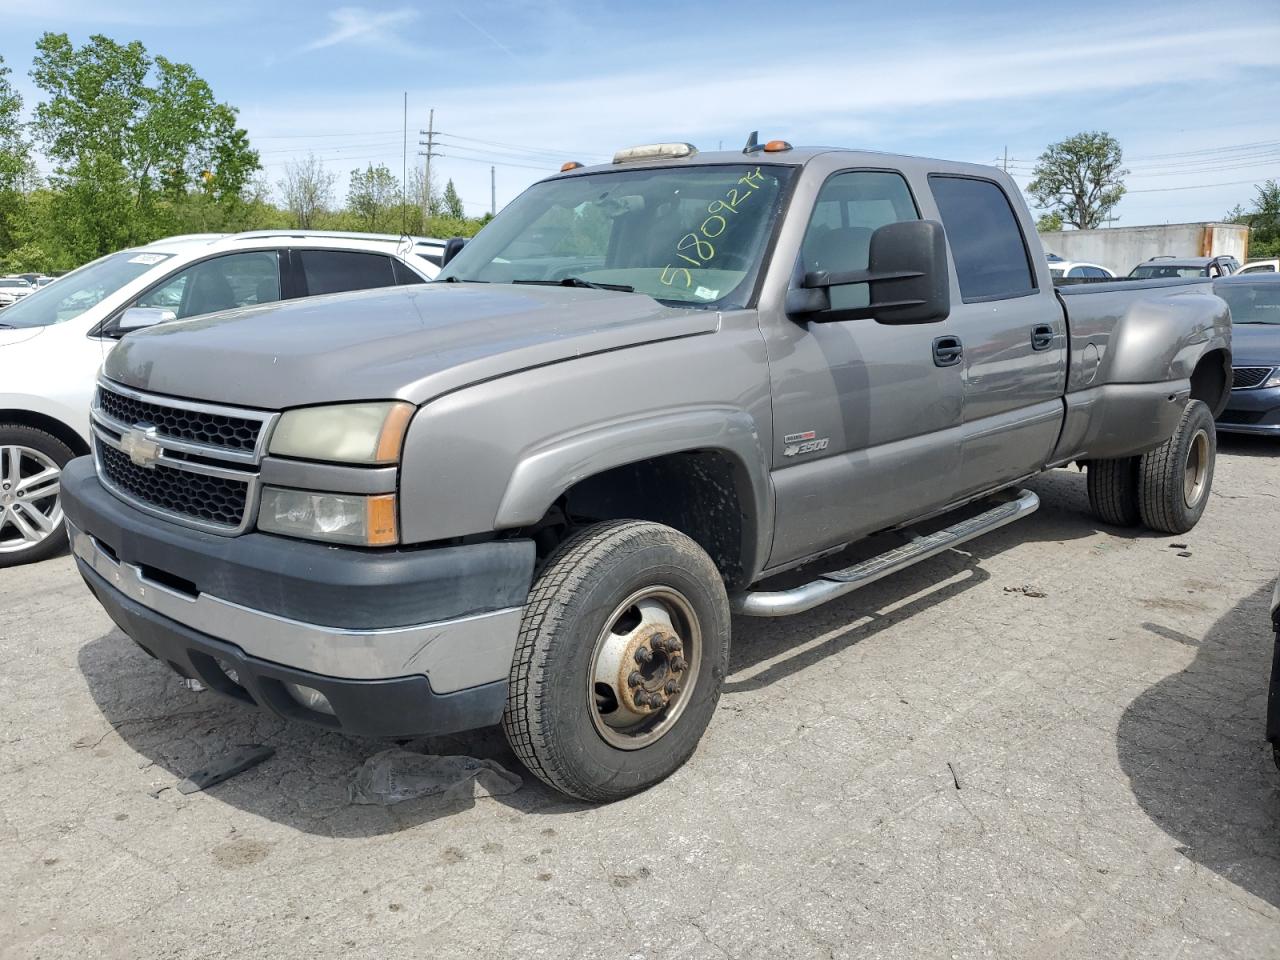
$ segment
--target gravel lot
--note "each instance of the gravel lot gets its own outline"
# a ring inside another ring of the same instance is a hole
[[[1200,526],[1185,539],[1102,530],[1086,514],[1083,475],[1061,470],[1032,482],[1044,502],[1035,516],[816,611],[784,621],[737,621],[731,677],[715,721],[692,762],[649,793],[602,809],[566,802],[531,778],[514,795],[459,803],[427,798],[390,807],[352,806],[346,792],[355,767],[386,744],[326,734],[190,692],[116,630],[83,587],[68,556],[0,573],[0,955],[6,957],[402,957],[1241,957],[1280,957],[1280,776],[1262,739],[1271,646],[1266,605],[1280,562],[1280,445],[1224,439],[1212,502]],[[182,776],[243,742],[274,745],[274,759],[206,792],[183,797],[173,787]],[[520,771],[496,730],[426,744],[441,752],[471,753]]]

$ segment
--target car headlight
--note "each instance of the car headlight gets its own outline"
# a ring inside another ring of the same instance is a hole
[[[1263,385],[1264,388],[1269,388],[1280,387],[1280,368],[1273,370],[1272,375],[1267,379]]]
[[[364,464],[393,464],[398,462],[404,435],[415,408],[410,403],[389,401],[385,402],[354,403],[289,410],[282,415],[273,432],[268,453],[281,456],[332,462]]]
[[[266,486],[262,491],[257,526],[260,531],[308,539],[366,546],[386,546],[398,543],[396,520],[396,498],[394,494],[368,496],[315,492]]]

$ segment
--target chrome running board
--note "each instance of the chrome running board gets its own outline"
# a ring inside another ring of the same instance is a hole
[[[846,568],[822,574],[818,579],[789,590],[773,592],[750,592],[733,598],[733,611],[746,616],[779,617],[807,611],[965,542],[1004,526],[1034,512],[1039,507],[1039,498],[1034,492],[1023,489],[1017,492],[1015,499],[1000,503],[982,513],[925,536],[914,536],[910,542]]]

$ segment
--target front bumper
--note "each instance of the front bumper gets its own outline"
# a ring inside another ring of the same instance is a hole
[[[88,457],[70,463],[63,474],[62,491],[72,549],[83,578],[115,622],[147,652],[221,694],[289,716],[358,735],[411,736],[448,732],[492,724],[500,719],[523,604],[533,572],[533,543],[521,541],[421,550],[375,551],[344,549],[257,534],[222,538],[149,517],[118,500],[99,485]],[[296,684],[325,695],[333,713],[312,709],[289,690]]]
[[[1217,420],[1217,431],[1280,437],[1280,387],[1262,389],[1254,388],[1231,391],[1227,406]]]

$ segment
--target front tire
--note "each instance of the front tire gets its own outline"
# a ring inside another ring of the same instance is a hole
[[[1216,457],[1216,431],[1212,413],[1204,401],[1192,400],[1187,403],[1178,426],[1170,440],[1141,456],[1139,467],[1139,507],[1143,523],[1152,529],[1175,534],[1186,533],[1194,527],[1203,513],[1210,495]]]
[[[593,802],[610,802],[641,791],[666,778],[691,756],[715,709],[728,665],[730,612],[723,582],[711,558],[688,537],[669,527],[643,521],[611,521],[587,527],[560,545],[536,578],[528,600],[512,666],[503,727],[512,749],[529,770],[549,785],[570,796]]]
[[[55,555],[66,543],[65,522],[61,506],[60,479],[62,469],[75,454],[64,442],[44,431],[20,424],[0,424],[0,568],[40,561]]]

